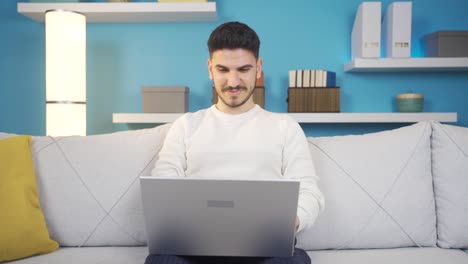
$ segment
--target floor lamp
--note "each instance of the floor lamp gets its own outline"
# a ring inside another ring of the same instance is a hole
[[[57,136],[86,135],[86,17],[82,14],[73,11],[57,10],[50,10],[45,13],[46,49],[46,134],[50,136]]]

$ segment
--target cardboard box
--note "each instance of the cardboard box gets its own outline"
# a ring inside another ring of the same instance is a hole
[[[340,91],[339,87],[314,87],[300,88],[290,87],[288,90],[288,112],[293,113],[328,112],[340,112]]]
[[[425,57],[468,57],[468,31],[438,31],[424,36]]]
[[[255,89],[253,95],[252,94],[254,103],[259,105],[260,107],[265,108],[265,91],[264,87],[255,87]],[[213,87],[212,92],[212,103],[215,104],[218,102],[218,96],[216,91]]]
[[[141,88],[143,113],[183,113],[188,112],[188,96],[189,88],[184,86],[147,86]]]

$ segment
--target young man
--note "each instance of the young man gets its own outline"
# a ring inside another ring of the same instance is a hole
[[[260,77],[262,66],[262,60],[259,56],[260,41],[256,33],[247,25],[237,22],[230,22],[221,25],[214,30],[208,40],[209,54],[208,65],[209,77],[213,82],[219,99],[217,104],[195,113],[187,113],[174,122],[167,136],[159,158],[151,175],[156,176],[167,176],[217,178],[239,178],[239,176],[258,179],[292,178],[301,180],[296,228],[298,232],[312,225],[324,205],[323,197],[316,184],[318,179],[314,172],[314,168],[305,136],[298,123],[285,114],[276,114],[264,110],[254,103],[252,95],[256,81]],[[303,249],[296,249],[293,257],[281,258],[202,257],[153,255],[148,256],[146,263],[223,263],[310,263],[310,259]]]

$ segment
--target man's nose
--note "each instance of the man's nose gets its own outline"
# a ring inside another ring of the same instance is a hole
[[[228,81],[227,85],[233,87],[235,87],[239,85],[240,83],[240,79],[237,72],[233,71],[229,74]]]

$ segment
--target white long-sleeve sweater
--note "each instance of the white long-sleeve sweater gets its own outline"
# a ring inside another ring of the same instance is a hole
[[[300,188],[298,208],[298,215],[300,222],[299,231],[312,225],[324,205],[324,199],[317,185],[318,178],[315,174],[314,167],[304,133],[296,121],[284,114],[273,113],[264,110],[257,105],[247,112],[235,115],[227,114],[220,111],[214,106],[194,113],[186,113],[174,122],[168,133],[152,174],[157,177],[171,177],[222,178],[230,179],[243,177],[253,179],[272,179],[281,178],[300,179]]]

